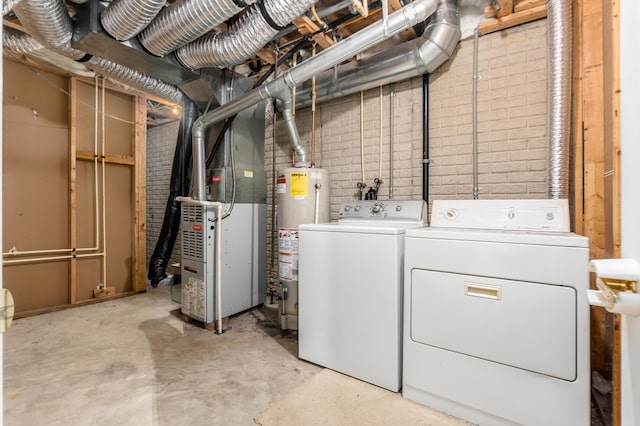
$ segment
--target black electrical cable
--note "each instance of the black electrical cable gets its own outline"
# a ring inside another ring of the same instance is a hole
[[[425,73],[423,76],[423,124],[422,122],[423,130],[423,158],[422,163],[423,171],[423,187],[422,189],[423,199],[428,205],[429,201],[429,127],[429,99],[428,95],[429,91],[429,74]]]

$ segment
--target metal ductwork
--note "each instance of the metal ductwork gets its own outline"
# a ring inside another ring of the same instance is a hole
[[[73,30],[68,11],[63,1],[57,0],[23,0],[12,8],[22,24],[32,36],[46,46],[75,60],[82,59],[86,53],[70,47],[70,41],[73,34]]]
[[[431,16],[424,32],[421,37],[390,48],[364,59],[350,62],[319,74],[316,78],[316,94],[318,103],[352,94],[357,92],[419,76],[434,71],[450,57],[459,41],[461,36],[457,6],[457,0],[439,0],[436,12]],[[296,105],[302,107],[309,105],[311,101],[311,84],[307,82],[297,89],[296,98]]]
[[[21,22],[34,37],[39,42],[49,49],[75,60],[86,57],[85,52],[74,49],[69,46],[72,31],[70,18],[63,1],[59,0],[22,0],[20,4],[14,9]],[[177,87],[122,65],[93,56],[87,63],[88,67],[122,82],[127,85],[139,90],[153,94],[177,104],[182,104],[184,95]],[[27,43],[29,35],[19,36],[23,43]]]
[[[3,47],[13,52],[20,54],[25,54],[44,49],[44,46],[39,42],[29,35],[10,28],[4,28],[3,33]]]
[[[150,52],[158,56],[163,56],[192,41],[205,34],[212,29],[238,13],[247,5],[252,4],[255,0],[244,1],[240,0],[181,0],[160,12],[156,18],[141,32],[138,38],[143,46]]]
[[[176,51],[176,57],[186,68],[197,69],[205,67],[225,67],[230,68],[254,56],[256,52],[271,40],[294,19],[301,15],[314,4],[315,0],[262,0],[258,3],[254,4],[246,14],[226,31],[211,33],[206,35]]]
[[[572,25],[571,4],[570,0],[549,0],[547,5],[549,52],[549,103],[548,122],[549,144],[549,197],[553,199],[565,199],[569,197],[569,168],[570,146],[571,102],[572,43]]]
[[[291,93],[289,91],[285,91],[279,99],[278,106],[280,110],[290,139],[291,145],[300,162],[305,163],[307,162],[307,154],[306,152],[300,143],[300,137],[295,122],[293,114],[293,105]]]
[[[138,34],[149,24],[162,8],[165,4],[167,0],[115,0],[101,13],[100,18],[102,25],[107,32],[116,39],[122,41],[127,40]]]
[[[179,105],[184,104],[184,96],[180,89],[172,85],[165,82],[149,76],[131,68],[101,58],[93,57],[88,62],[89,67],[100,74],[122,81],[123,83],[141,91],[153,94],[161,98]]]
[[[3,16],[5,16],[11,12],[15,6],[17,4],[22,0],[3,0]]]
[[[384,40],[393,36],[399,32],[424,20],[436,10],[436,0],[417,0],[389,16],[386,27],[384,22],[380,21],[362,30],[329,49],[323,51],[314,57],[287,71],[275,80],[251,91],[199,118],[193,126],[193,155],[196,180],[196,199],[201,200],[206,200],[205,183],[205,148],[206,130],[214,124],[241,111],[250,107],[263,100],[273,97],[279,97],[293,88],[322,71],[328,69]]]
[[[67,71],[76,75],[93,78],[95,74],[81,63],[75,61],[65,56],[48,49],[28,34],[9,28],[5,28],[3,32],[3,46],[5,50],[18,55],[24,55],[41,60],[54,65],[59,68]]]

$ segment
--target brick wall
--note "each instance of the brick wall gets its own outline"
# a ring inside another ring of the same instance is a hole
[[[544,20],[481,37],[478,48],[478,91],[477,96],[478,180],[479,198],[547,198],[547,144],[547,59],[546,21]],[[433,162],[430,168],[430,195],[433,200],[439,198],[466,199],[472,197],[472,78],[473,40],[461,42],[452,59],[430,76],[430,156]]]
[[[147,243],[147,270],[150,257],[154,249],[159,236],[163,221],[166,204],[169,193],[169,187],[172,165],[177,138],[179,122],[175,121],[161,126],[151,127],[147,130],[147,156],[146,160],[147,174],[146,194],[147,198],[147,229],[146,233]],[[169,263],[180,262],[180,237],[179,234]]]
[[[481,37],[479,41],[478,72],[478,174],[480,198],[546,198],[548,153],[546,136],[547,106],[547,58],[546,19]],[[384,182],[380,189],[379,198],[389,198],[390,168],[390,147],[393,142],[393,196],[397,199],[420,199],[422,195],[422,118],[423,114],[422,77],[382,87],[382,96],[378,88],[365,92],[363,97],[365,182],[371,186],[375,177],[381,177]],[[472,199],[472,79],[473,39],[461,41],[451,59],[431,75],[429,85],[430,195],[430,199]],[[361,102],[360,93],[317,105],[315,164],[330,171],[331,187],[331,218],[335,221],[340,202],[357,197],[356,183],[361,180],[361,144],[360,133]],[[291,151],[287,134],[282,123],[278,122],[274,148],[272,120],[267,117],[265,149],[269,207],[272,200],[272,167],[275,159],[276,172],[291,165]],[[303,146],[310,147],[311,109],[297,110],[296,119]],[[268,213],[268,257],[270,253],[272,231],[269,208]],[[382,108],[382,146],[380,150],[380,112]],[[390,132],[390,114],[393,102],[393,133]],[[383,159],[380,173],[380,155]]]

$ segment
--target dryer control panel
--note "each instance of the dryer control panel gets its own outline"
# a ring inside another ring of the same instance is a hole
[[[435,200],[432,207],[431,222],[432,227],[487,229],[518,230],[562,232],[570,232],[570,222],[568,200],[564,199],[521,199],[517,200]]]
[[[423,200],[359,200],[355,201],[348,201],[341,204],[339,212],[339,221],[362,220],[383,220],[390,221],[425,222],[427,209],[426,204]]]

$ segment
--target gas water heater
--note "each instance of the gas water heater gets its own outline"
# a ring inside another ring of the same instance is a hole
[[[278,207],[277,219],[278,235],[279,320],[281,329],[286,330],[298,330],[298,228],[300,224],[329,222],[330,214],[329,177],[328,170],[304,166],[288,168],[278,174],[276,187]]]

